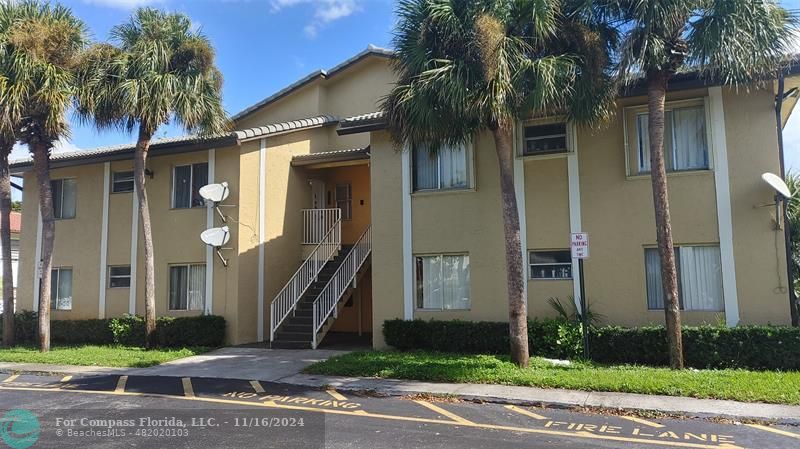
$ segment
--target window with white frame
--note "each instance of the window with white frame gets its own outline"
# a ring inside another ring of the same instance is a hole
[[[682,310],[693,311],[724,311],[724,302],[722,286],[722,272],[719,246],[682,246],[675,248],[676,264],[677,268],[680,306]],[[660,256],[657,248],[645,248],[645,267],[648,309],[655,310],[664,308],[664,297],[662,284]]]
[[[551,250],[547,251],[529,251],[529,257],[530,279],[572,279],[572,264],[571,255],[569,250]]]
[[[75,179],[71,178],[69,179],[63,179],[51,180],[51,186],[53,207],[54,219],[68,219],[75,218],[76,214],[76,190],[77,184]]]
[[[169,310],[204,310],[205,302],[205,280],[206,264],[184,264],[182,265],[172,265],[169,267],[170,273]]]
[[[471,145],[464,145],[456,147],[444,146],[435,149],[428,145],[421,145],[414,148],[413,153],[413,191],[460,189],[466,189],[471,187],[471,172],[472,168],[471,151]]]
[[[52,269],[51,274],[51,308],[54,310],[72,310],[72,297],[73,273],[71,268],[62,267]]]
[[[114,172],[112,176],[112,193],[122,193],[133,192],[134,188],[134,171],[123,171],[121,172]]]
[[[709,169],[710,165],[708,132],[706,125],[706,111],[702,100],[666,104],[664,122],[664,153],[666,170],[670,172],[701,170]],[[628,116],[629,138],[629,147],[633,153],[631,157],[632,174],[645,174],[651,172],[649,124],[649,115],[646,108],[635,108]]]
[[[197,164],[174,166],[173,173],[172,208],[184,208],[205,207],[205,202],[199,193],[199,189],[208,183],[208,163],[197,163]]]
[[[341,210],[341,220],[352,220],[352,189],[351,184],[337,184],[335,188],[336,203],[336,207]]]
[[[560,153],[568,152],[567,141],[567,128],[566,123],[555,123],[536,125],[537,124],[524,126],[523,146],[522,151],[524,156]]]
[[[131,281],[131,268],[128,264],[127,266],[113,266],[109,267],[109,288],[126,288],[130,287]]]
[[[458,255],[446,255],[434,255],[416,256],[415,260],[416,264],[415,274],[416,278],[416,300],[417,308],[429,310],[468,310],[470,306],[470,279],[469,256],[464,254]]]

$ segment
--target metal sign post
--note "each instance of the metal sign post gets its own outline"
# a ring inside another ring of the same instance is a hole
[[[578,260],[580,291],[580,310],[583,339],[584,359],[589,359],[589,338],[587,312],[587,304],[585,291],[584,270],[584,259],[589,258],[589,239],[587,233],[571,233],[571,257]]]

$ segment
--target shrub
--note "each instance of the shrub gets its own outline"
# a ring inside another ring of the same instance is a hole
[[[731,328],[710,326],[683,327],[685,363],[690,367],[706,369],[738,368],[761,370],[800,370],[800,328],[773,326],[743,326]],[[411,321],[391,320],[385,322],[383,329],[387,344],[401,350],[417,349],[461,353],[507,353],[509,349],[508,324],[500,322],[432,321],[415,320]],[[665,329],[659,326],[632,328],[607,326],[590,329],[590,357],[600,363],[663,366],[669,365]],[[582,356],[582,334],[579,326],[561,319],[551,320],[530,320],[528,324],[529,342],[532,354],[545,357],[576,359]]]
[[[106,319],[60,320],[51,321],[51,339],[53,343],[74,345],[79,344],[117,344],[127,346],[144,346],[144,319],[139,316],[126,315],[122,317]],[[192,317],[158,317],[156,325],[157,345],[165,347],[179,347],[198,346],[215,347],[224,345],[225,333],[225,320],[222,316],[205,315]],[[23,310],[15,315],[15,323],[17,343],[24,344],[35,344],[37,340],[37,313]],[[2,320],[0,320],[0,335],[2,335]]]

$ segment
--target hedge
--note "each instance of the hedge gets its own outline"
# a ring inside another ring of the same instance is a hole
[[[126,315],[120,318],[72,320],[51,320],[51,342],[55,344],[90,344],[103,345],[116,344],[128,346],[144,346],[144,321],[143,317]],[[196,346],[217,347],[223,345],[225,336],[225,321],[222,316],[203,315],[192,317],[158,317],[156,323],[157,345],[164,347],[183,347]],[[36,344],[37,326],[37,313],[23,310],[15,315],[15,334],[18,343]],[[0,319],[0,335],[2,335],[2,319]]]
[[[800,328],[773,326],[742,326],[731,328],[711,326],[687,327],[683,328],[684,353],[686,366],[701,369],[737,368],[763,370],[800,370]],[[417,349],[461,353],[507,353],[509,348],[508,324],[501,322],[392,320],[384,322],[383,331],[387,344],[401,350]],[[590,358],[596,362],[612,364],[634,364],[656,366],[668,366],[668,358],[665,329],[657,326],[634,328],[608,326],[590,329]],[[564,359],[578,359],[582,357],[582,331],[577,324],[560,319],[547,320],[528,320],[529,345],[532,355]]]

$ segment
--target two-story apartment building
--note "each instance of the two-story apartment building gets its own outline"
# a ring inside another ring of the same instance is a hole
[[[490,135],[476,135],[472,144],[442,151],[432,157],[424,148],[403,148],[392,142],[376,109],[395,82],[390,51],[372,47],[331,70],[313,73],[234,116],[236,132],[208,139],[189,137],[161,140],[152,146],[147,178],[155,246],[157,314],[177,316],[211,313],[227,318],[229,344],[273,340],[275,347],[314,347],[329,330],[373,334],[373,346],[384,347],[380,325],[389,318],[507,320],[505,267],[498,167]],[[664,322],[647,149],[646,97],[634,87],[620,99],[616,117],[602,129],[589,129],[555,117],[518,122],[514,181],[520,206],[529,316],[552,316],[548,298],[577,298],[581,281],[568,251],[570,232],[589,232],[591,257],[585,261],[585,290],[593,308],[612,324],[635,325]],[[707,83],[688,73],[672,82],[667,105],[667,159],[673,230],[677,249],[683,316],[685,323],[788,323],[789,313],[783,232],[776,226],[774,208],[760,206],[774,202],[774,191],[760,179],[763,172],[779,173],[774,88],[734,89]],[[144,312],[143,254],[131,174],[133,145],[53,155],[52,173],[57,221],[53,277],[53,319],[97,318]],[[13,172],[25,177],[23,228],[18,308],[37,309],[41,227],[31,161],[13,162]],[[208,248],[198,237],[204,229],[225,225],[232,238],[223,248]],[[206,204],[198,190],[205,184],[226,182],[231,195],[218,205]],[[784,125],[796,99],[789,97],[781,119]],[[786,84],[794,88],[799,80],[791,75]]]

